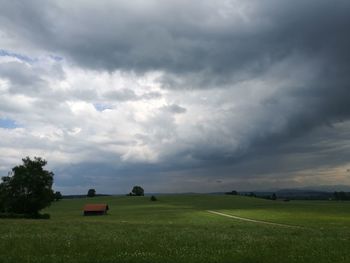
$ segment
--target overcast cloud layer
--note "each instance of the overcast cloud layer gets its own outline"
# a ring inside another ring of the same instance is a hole
[[[84,193],[93,186],[98,192],[113,193],[127,193],[135,183],[141,185],[149,192],[226,191],[231,190],[262,189],[322,185],[350,184],[350,35],[350,2],[346,0],[328,1],[324,0],[208,1],[34,1],[0,0],[0,173],[4,175],[25,156],[41,156],[47,159],[50,167],[55,173],[55,188],[66,193]]]

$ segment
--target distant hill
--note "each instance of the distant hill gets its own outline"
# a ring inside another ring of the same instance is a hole
[[[266,197],[271,196],[274,192],[277,196],[277,198],[289,199],[312,200],[327,200],[334,197],[334,192],[339,192],[341,191],[346,192],[350,192],[350,186],[346,185],[322,185],[320,186],[309,186],[297,188],[285,189],[275,189],[260,191],[261,190],[255,191],[238,191],[242,195],[249,195],[253,193],[258,197]]]
[[[308,190],[296,189],[280,189],[282,190],[272,191],[261,191],[243,192],[239,192],[239,194],[244,195],[251,195],[251,193],[254,193],[257,197],[266,198],[270,197],[273,195],[271,194],[276,194],[277,198],[280,199],[302,200],[327,200],[333,197],[333,192],[319,191]]]
[[[308,186],[300,188],[297,189],[309,190],[318,191],[332,192],[339,191],[350,192],[350,186],[348,185],[323,185],[319,186]]]
[[[329,199],[333,197],[333,192],[321,191],[308,190],[294,189],[284,189],[277,191],[276,194],[278,198],[298,199],[308,199],[321,200],[325,200]]]

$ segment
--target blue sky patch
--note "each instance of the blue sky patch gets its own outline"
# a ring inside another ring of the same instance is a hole
[[[14,129],[18,127],[19,127],[14,120],[7,118],[0,118],[0,128],[10,129]]]
[[[17,53],[2,49],[0,49],[0,56],[5,56],[14,57],[22,61],[24,61],[28,63],[33,63],[37,61],[37,59],[34,59],[28,56],[27,56]]]
[[[49,57],[57,62],[59,62],[63,60],[64,58],[60,56],[54,55],[50,55]]]
[[[110,105],[101,103],[95,103],[93,104],[96,110],[101,112],[107,109],[112,109],[112,107]]]

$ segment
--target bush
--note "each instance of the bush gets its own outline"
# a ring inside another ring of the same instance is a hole
[[[152,201],[157,201],[157,198],[156,197],[152,195],[150,199]]]

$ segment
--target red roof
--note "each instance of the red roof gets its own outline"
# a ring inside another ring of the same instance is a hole
[[[86,204],[84,207],[84,211],[94,212],[97,211],[107,211],[108,209],[108,205],[106,204]]]

